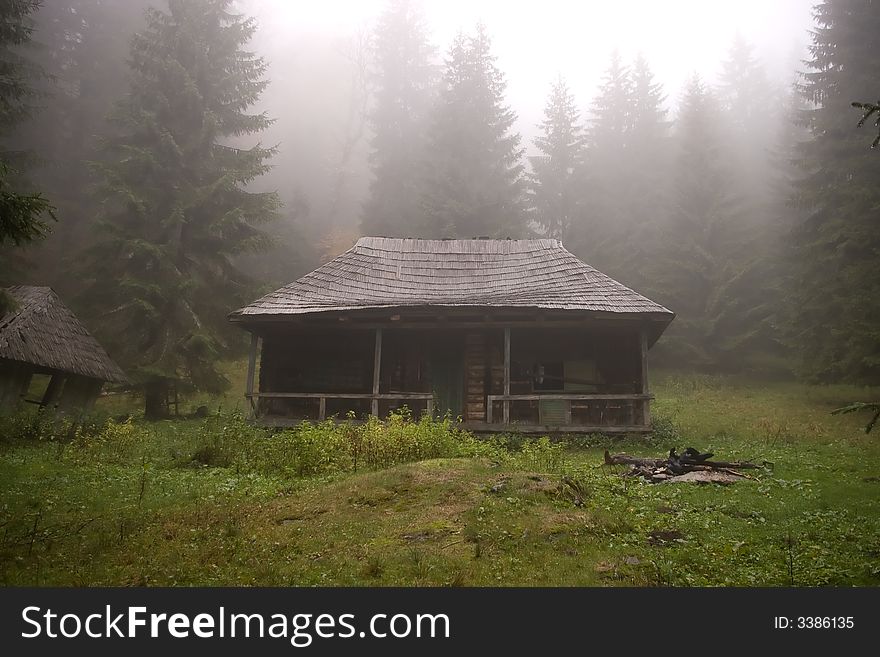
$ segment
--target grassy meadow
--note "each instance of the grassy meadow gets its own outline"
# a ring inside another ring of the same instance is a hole
[[[756,383],[719,377],[662,374],[655,377],[657,432],[650,438],[577,437],[562,443],[511,435],[476,438],[445,422],[413,422],[400,416],[358,427],[326,423],[273,433],[249,426],[240,416],[243,368],[236,363],[228,369],[235,385],[228,397],[187,399],[182,412],[207,404],[211,417],[150,422],[97,418],[73,432],[31,416],[0,417],[0,582],[4,585],[411,585],[444,586],[500,585],[677,586],[756,585],[880,585],[880,435],[863,433],[864,416],[830,416],[830,410],[852,401],[878,398],[880,391],[845,387],[810,387],[788,383]],[[751,479],[731,485],[651,484],[618,475],[624,468],[602,466],[603,449],[657,457],[673,446],[713,451],[719,459],[766,463]],[[102,398],[100,411],[113,416],[138,409],[139,400],[120,395]]]

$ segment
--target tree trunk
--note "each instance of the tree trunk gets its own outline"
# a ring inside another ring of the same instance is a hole
[[[166,401],[168,389],[168,382],[165,380],[156,380],[146,384],[144,390],[145,405],[144,414],[146,420],[151,421],[164,419],[167,415],[167,410]]]

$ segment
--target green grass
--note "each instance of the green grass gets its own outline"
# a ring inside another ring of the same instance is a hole
[[[852,401],[878,398],[878,391],[838,386],[820,388],[668,374],[656,377],[654,409],[664,430],[652,439],[584,437],[566,445],[510,439],[479,442],[442,424],[375,423],[360,434],[326,425],[268,436],[227,415],[203,420],[113,423],[67,440],[13,439],[21,427],[10,429],[0,451],[0,583],[11,585],[653,585],[878,585],[880,576],[880,441],[862,431],[863,416],[831,416],[829,411]],[[728,486],[642,483],[601,465],[604,448],[649,456],[690,445],[713,451],[721,458],[769,462],[752,480]],[[230,400],[212,400],[212,410],[230,408]],[[360,459],[354,472],[353,445]]]

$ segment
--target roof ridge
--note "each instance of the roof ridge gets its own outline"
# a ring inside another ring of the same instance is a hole
[[[584,262],[565,248],[560,240],[550,238],[514,239],[439,239],[372,237],[360,237],[354,246],[300,278],[262,297],[251,304],[232,313],[231,317],[305,314],[357,308],[482,305],[488,307],[524,307],[557,310],[621,313],[647,313],[674,316],[669,310]]]

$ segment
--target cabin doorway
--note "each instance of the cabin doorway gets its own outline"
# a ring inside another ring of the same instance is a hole
[[[441,335],[434,336],[431,342],[430,361],[432,390],[435,401],[435,411],[441,416],[449,412],[454,419],[462,415],[463,407],[463,364],[464,348],[463,335]]]

